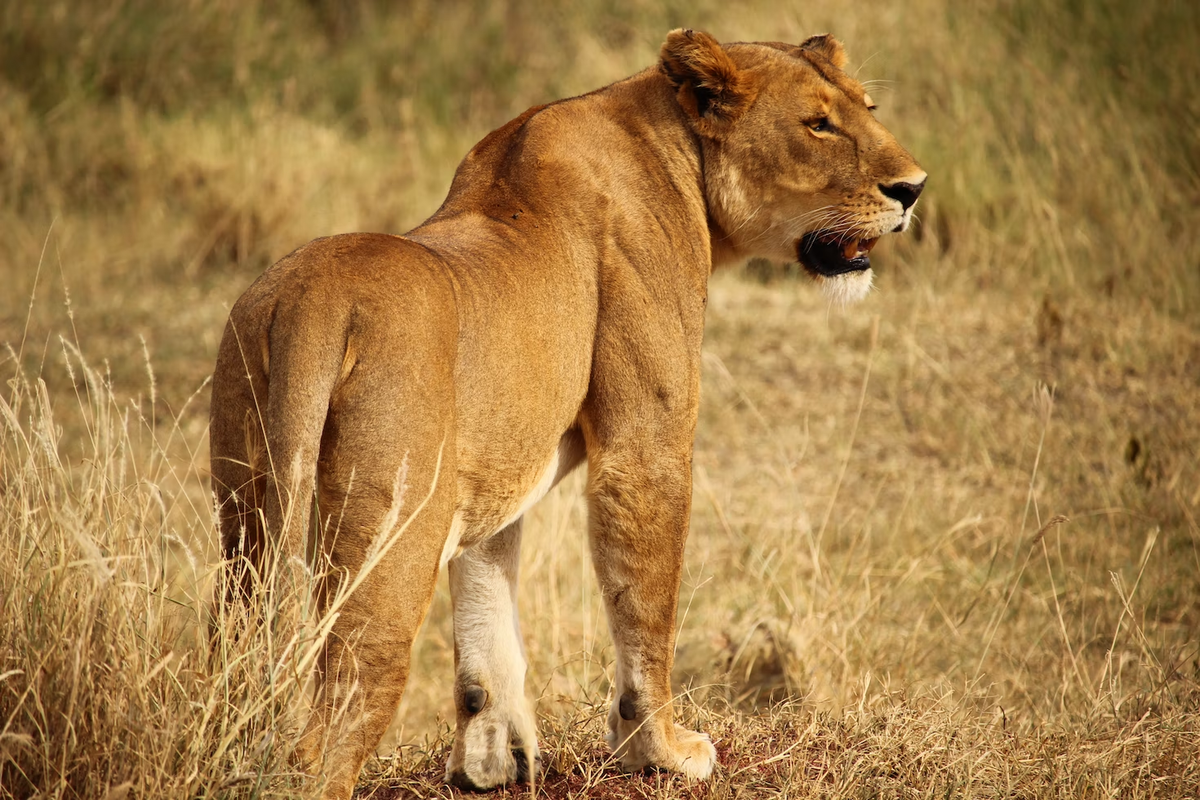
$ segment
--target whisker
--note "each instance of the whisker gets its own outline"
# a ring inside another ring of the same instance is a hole
[[[727,239],[750,223],[758,214],[762,208],[762,204],[761,204],[750,214],[735,228],[727,233],[725,238]]]

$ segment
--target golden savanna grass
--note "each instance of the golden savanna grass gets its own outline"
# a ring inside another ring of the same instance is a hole
[[[580,475],[535,507],[526,530],[521,603],[549,797],[1200,797],[1200,138],[1199,7],[1187,2],[832,3],[606,2],[256,2],[8,3],[0,12],[0,338],[6,345],[0,401],[0,797],[285,797],[300,789],[286,761],[320,628],[301,593],[276,593],[270,616],[303,624],[255,627],[218,619],[238,633],[209,642],[207,625],[217,561],[207,472],[207,381],[228,307],[266,265],[316,235],[353,230],[405,231],[437,208],[457,160],[485,133],[531,105],[593,88],[650,65],[671,26],[706,28],[722,39],[794,40],[827,29],[844,40],[885,121],[931,174],[915,230],[875,249],[878,292],[852,309],[831,308],[793,267],[760,263],[714,275],[710,291],[692,523],[681,602],[676,675],[681,716],[713,734],[722,765],[711,784],[689,785],[666,774],[620,775],[602,744],[613,656],[587,554]],[[392,736],[359,788],[375,797],[453,795],[439,782],[450,737],[452,654],[448,596],[442,588],[416,646],[414,674]]]

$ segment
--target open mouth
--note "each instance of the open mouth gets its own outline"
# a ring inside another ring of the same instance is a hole
[[[866,270],[871,267],[869,253],[877,242],[877,238],[864,239],[846,238],[845,234],[837,234],[827,231],[817,231],[805,235],[797,244],[797,257],[801,264],[810,271],[823,276],[833,276],[853,272]]]

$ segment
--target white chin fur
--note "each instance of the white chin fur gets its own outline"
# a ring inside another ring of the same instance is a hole
[[[873,272],[870,268],[862,271],[829,277],[821,277],[821,290],[833,304],[844,306],[861,301],[869,294],[872,287]]]

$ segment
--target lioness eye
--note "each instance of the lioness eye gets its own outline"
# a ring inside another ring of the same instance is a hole
[[[818,119],[807,122],[808,127],[815,132],[824,132],[832,130],[832,125],[827,117],[823,117]]]

